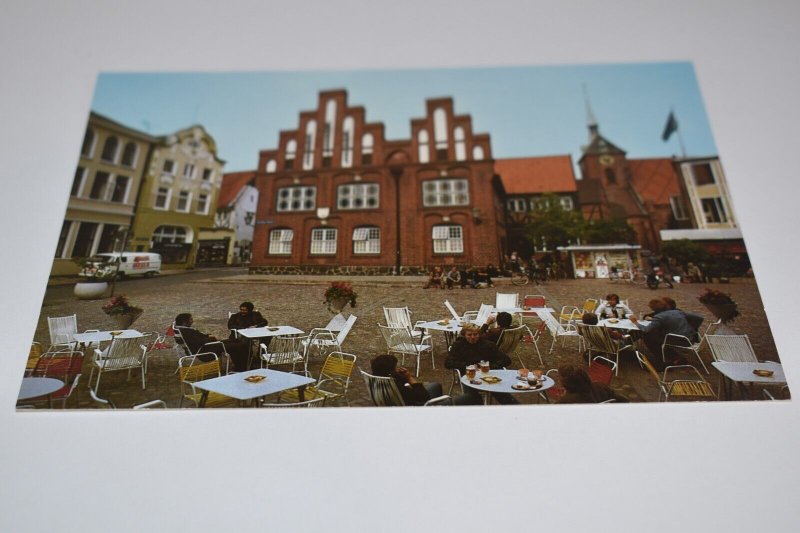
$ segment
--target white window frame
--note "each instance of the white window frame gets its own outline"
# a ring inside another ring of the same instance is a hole
[[[283,229],[274,229],[270,231],[269,249],[268,252],[269,255],[290,255],[292,251],[293,231],[292,229],[281,228]]]
[[[480,161],[484,159],[485,155],[483,147],[479,145],[475,145],[472,150],[473,154],[473,160]]]
[[[86,133],[91,132],[92,134],[92,138],[88,153],[84,154],[82,151],[83,147],[83,143],[82,142],[81,156],[87,158],[92,158],[95,152],[96,147],[98,138],[97,132],[92,128],[88,128]]]
[[[294,168],[294,162],[296,158],[297,148],[297,141],[294,139],[289,139],[286,144],[284,154],[284,167],[286,167],[287,162],[292,161],[292,168]]]
[[[376,226],[368,226],[364,227],[358,227],[353,229],[353,254],[380,254],[381,248],[380,228]]]
[[[172,189],[167,187],[157,187],[155,193],[156,193],[153,202],[153,210],[169,210],[170,203],[172,194]],[[161,189],[166,190],[166,194],[165,201],[163,206],[158,206],[159,192]]]
[[[689,220],[689,215],[688,210],[685,204],[682,200],[681,196],[670,196],[670,203],[673,215],[676,220]]]
[[[430,141],[428,131],[425,129],[420,129],[417,135],[418,149],[418,158],[420,163],[426,163],[430,162]]]
[[[139,152],[139,148],[138,143],[132,141],[128,141],[123,148],[121,153],[120,160],[120,164],[128,168],[135,168],[138,161]],[[132,160],[129,166],[123,162],[125,151],[129,145],[133,145],[134,149]]]
[[[706,197],[700,198],[700,202],[703,212],[703,216],[706,224],[727,224],[730,220],[726,206],[721,197],[717,196],[718,197]],[[709,220],[709,215],[713,213],[707,211],[703,203],[706,199],[712,201],[714,204],[720,217],[720,221]]]
[[[462,254],[464,250],[463,235],[463,229],[461,225],[435,225],[432,229],[433,253],[437,255],[458,254]]]
[[[436,108],[433,113],[435,151],[446,150],[448,147],[448,133],[447,116],[446,111],[442,108]]]
[[[528,212],[528,201],[523,198],[512,198],[507,201],[507,207],[508,211],[513,212]]]
[[[209,183],[212,183],[214,178],[214,169],[210,168],[204,168],[201,174],[201,181]],[[208,178],[205,177],[207,172]]]
[[[343,133],[341,157],[341,166],[344,168],[350,168],[353,164],[354,142],[354,120],[352,116],[346,116],[343,122]]]
[[[335,255],[336,253],[338,232],[336,228],[313,228],[311,232],[310,255]]]
[[[338,210],[351,210],[378,209],[380,206],[380,185],[376,182],[369,182],[365,183],[350,183],[337,186],[337,201],[336,205]],[[350,205],[345,207],[340,204],[342,199],[348,199]],[[363,205],[359,206],[354,205],[357,199],[363,200]],[[375,205],[368,205],[368,201],[372,198],[376,200]],[[368,190],[374,187],[375,193],[369,193]],[[347,193],[342,192],[345,188],[349,188]]]
[[[163,160],[161,173],[166,175],[173,176],[175,175],[175,173],[177,166],[176,161],[173,159],[165,159]],[[171,163],[171,170],[168,171],[164,168],[168,162]]]
[[[196,213],[198,214],[207,215],[209,211],[210,203],[210,195],[203,193],[198,194],[197,201],[197,209]],[[200,209],[201,201],[202,198],[205,198],[203,209]]]
[[[86,177],[88,173],[88,168],[81,166],[76,167],[76,175],[78,170],[82,170],[80,178],[80,182],[77,188],[76,192],[74,196],[75,198],[79,198],[83,196],[83,192],[85,185],[86,181]],[[73,183],[74,186],[74,180]]]
[[[307,123],[304,144],[304,149],[302,169],[304,170],[308,170],[312,169],[314,165],[316,126],[316,120],[311,120]]]
[[[106,197],[107,201],[115,203],[126,204],[129,196],[130,189],[132,185],[132,176],[121,175],[114,174],[109,181],[109,185],[113,185],[107,188]],[[113,200],[113,194],[117,184],[117,178],[122,177],[127,179],[125,190],[123,194],[123,198],[121,202],[117,202]]]
[[[181,243],[192,242],[187,240],[189,232],[184,227],[169,225],[161,225],[154,230],[151,236],[152,241],[155,242]],[[157,241],[157,233],[160,228],[168,228],[172,231],[170,233],[162,232]],[[180,240],[178,240],[179,234],[178,230],[182,231],[183,233]],[[172,240],[164,241],[165,236]]]
[[[101,150],[100,159],[101,161],[109,163],[116,164],[119,158],[120,152],[120,142],[119,138],[115,135],[111,135],[105,139],[103,149]],[[105,150],[106,145],[112,138],[116,140],[117,143],[115,148],[114,153],[111,159],[107,159],[103,157]]]
[[[192,192],[184,190],[179,192],[178,199],[176,203],[175,211],[178,212],[186,213],[190,212],[191,205],[192,199]],[[181,209],[180,207],[182,196],[185,192],[186,196],[186,204],[184,209]]]
[[[326,102],[325,111],[325,119],[323,131],[323,137],[322,158],[333,158],[335,139],[335,126],[336,120],[337,104],[335,100],[331,99]]]
[[[563,210],[568,211],[573,210],[574,208],[574,203],[572,198],[568,196],[564,196],[560,197],[560,205]]]
[[[265,172],[268,173],[272,173],[276,172],[277,168],[277,163],[275,159],[269,159],[266,164],[265,167]]]
[[[449,178],[445,179],[436,179],[423,181],[422,185],[423,207],[437,207],[466,206],[470,204],[469,184],[469,180],[465,178]],[[459,192],[465,194],[465,199],[460,202],[455,202],[456,188],[458,184],[465,184],[464,190]],[[443,201],[448,194],[451,198],[452,202],[447,203]]]
[[[454,129],[455,155],[457,161],[462,161],[466,160],[466,148],[465,133],[463,127],[459,126]]]
[[[289,212],[312,211],[316,209],[316,186],[292,186],[288,187],[282,187],[278,189],[276,196],[276,212]],[[294,190],[301,190],[299,197],[301,205],[298,209],[291,206],[291,201],[295,196],[293,193]],[[282,197],[283,191],[288,191],[288,200],[290,204],[286,207],[281,208],[280,204],[283,199]],[[310,198],[312,201],[312,207],[304,207],[305,201]],[[313,194],[307,194],[310,190]]]
[[[194,163],[186,163],[183,169],[182,175],[184,179],[193,180],[195,179],[197,167]]]

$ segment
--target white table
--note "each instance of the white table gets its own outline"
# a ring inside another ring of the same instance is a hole
[[[298,387],[300,401],[304,401],[304,390],[305,386],[315,382],[314,378],[268,369],[255,369],[246,372],[231,374],[194,383],[194,387],[203,391],[199,406],[204,408],[209,392],[213,392],[242,401],[253,400],[271,394]],[[250,376],[266,376],[266,379],[256,382],[250,382],[245,379]]]
[[[265,326],[267,327],[249,328],[236,330],[238,334],[249,339],[263,338],[266,337],[292,335],[305,333],[301,330],[290,326]]]
[[[605,327],[618,329],[629,330],[635,330],[639,328],[629,319],[615,319],[611,318],[609,319],[605,319],[599,320],[598,324]],[[650,321],[646,320],[640,320],[637,322],[643,326],[646,326],[650,324]]]
[[[462,328],[461,324],[466,323],[464,320],[447,319],[439,321],[431,321],[418,324],[414,327],[427,330],[442,331],[444,334],[445,342],[448,349],[452,343],[454,338],[459,334]]]
[[[52,408],[52,401],[50,395],[55,392],[64,387],[64,382],[58,379],[43,377],[27,377],[22,379],[20,390],[18,396],[18,400],[24,400],[46,396],[48,400],[48,406]]]
[[[512,387],[518,382],[517,378],[518,374],[518,370],[490,370],[489,376],[499,377],[502,381],[492,384],[483,382],[480,378],[487,375],[477,371],[475,380],[481,381],[480,385],[471,383],[466,374],[461,376],[461,381],[464,385],[484,393],[508,393],[512,394],[523,393],[536,393],[543,392],[555,385],[554,380],[548,376],[542,375],[542,383],[539,387],[527,389],[516,389]],[[484,401],[487,406],[489,402],[489,394],[485,394]]]
[[[135,338],[144,336],[141,332],[133,329],[127,329],[125,330],[117,330],[77,333],[73,335],[74,340],[80,343],[89,344],[110,341],[114,338]],[[120,332],[118,335],[112,336],[112,332]]]
[[[726,380],[726,385],[736,382],[742,386],[746,383],[755,383],[765,385],[786,385],[786,380],[781,364],[773,362],[738,362],[716,361],[711,364],[723,375]],[[762,376],[758,376],[752,372],[757,369],[760,369],[773,371],[773,375],[768,377]],[[727,400],[731,398],[730,386],[726,386],[725,395]]]

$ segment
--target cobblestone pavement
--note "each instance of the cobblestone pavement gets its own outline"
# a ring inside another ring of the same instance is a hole
[[[197,328],[223,338],[227,336],[226,324],[229,311],[235,311],[241,301],[251,300],[273,325],[288,324],[306,331],[325,325],[331,316],[323,302],[324,289],[333,278],[305,276],[250,276],[242,269],[231,268],[183,273],[150,280],[129,280],[118,284],[116,294],[126,294],[132,302],[146,310],[133,327],[141,331],[165,331],[179,312],[192,312]],[[441,319],[449,316],[442,302],[448,298],[458,312],[477,309],[481,303],[494,303],[496,291],[545,295],[549,307],[559,310],[562,305],[579,305],[588,297],[600,298],[615,291],[639,314],[647,310],[647,301],[654,297],[670,295],[683,309],[704,315],[707,322],[715,319],[696,298],[706,285],[677,283],[674,289],[652,291],[645,287],[612,284],[605,280],[564,280],[540,286],[514,287],[508,279],[498,279],[494,289],[423,290],[424,277],[369,277],[349,278],[358,294],[358,307],[344,311],[357,314],[358,319],[344,345],[344,350],[358,356],[357,365],[368,371],[370,358],[385,352],[385,346],[376,324],[384,321],[382,306],[409,306],[413,320]],[[164,400],[169,407],[178,407],[180,394],[174,349],[153,351],[148,363],[147,386],[143,391],[136,372],[128,382],[124,371],[103,375],[99,396],[110,399],[121,409],[156,398]],[[748,333],[759,359],[779,360],[755,282],[751,279],[735,279],[729,284],[713,286],[731,294],[742,314],[731,327],[738,333]],[[79,329],[113,329],[112,321],[101,311],[102,301],[79,301],[72,297],[70,284],[48,287],[34,339],[48,345],[47,317],[77,314]],[[658,389],[654,381],[629,357],[622,355],[619,375],[611,382],[614,388],[635,402],[657,401]],[[421,360],[420,379],[441,382],[446,393],[452,382],[452,373],[444,368],[445,345],[441,333],[433,332],[436,369],[431,368],[430,356]],[[539,342],[546,370],[565,362],[582,363],[573,340],[549,353],[551,338],[546,333]],[[87,357],[77,396],[68,402],[67,408],[96,408],[87,391],[90,363]],[[352,406],[370,406],[363,380],[356,369],[349,396]],[[529,368],[540,368],[532,344],[522,343],[518,354]],[[716,389],[719,377],[710,365],[711,356],[706,347],[701,354],[712,373],[709,380]],[[537,403],[538,394],[517,394],[522,403]],[[318,374],[322,361],[312,361],[309,368],[315,378]],[[414,362],[407,359],[406,366],[413,369]]]

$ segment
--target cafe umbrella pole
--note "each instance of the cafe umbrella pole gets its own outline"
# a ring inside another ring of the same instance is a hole
[[[114,271],[114,275],[112,280],[111,285],[110,297],[113,297],[115,293],[115,288],[118,277],[120,265],[121,265],[122,253],[125,249],[127,243],[128,233],[128,229],[126,229],[121,231],[122,244],[120,250],[119,249],[120,256],[116,258],[116,265]],[[119,235],[116,240],[119,241]]]

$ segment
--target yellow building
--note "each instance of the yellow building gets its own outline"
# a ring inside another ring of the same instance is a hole
[[[208,241],[201,240],[201,233],[212,229],[219,190],[222,180],[224,161],[218,158],[215,141],[201,126],[195,125],[168,136],[159,137],[144,177],[135,215],[132,234],[127,247],[130,251],[149,251],[161,254],[163,269],[187,268],[194,266],[198,254],[205,259],[220,247],[215,239]]]

